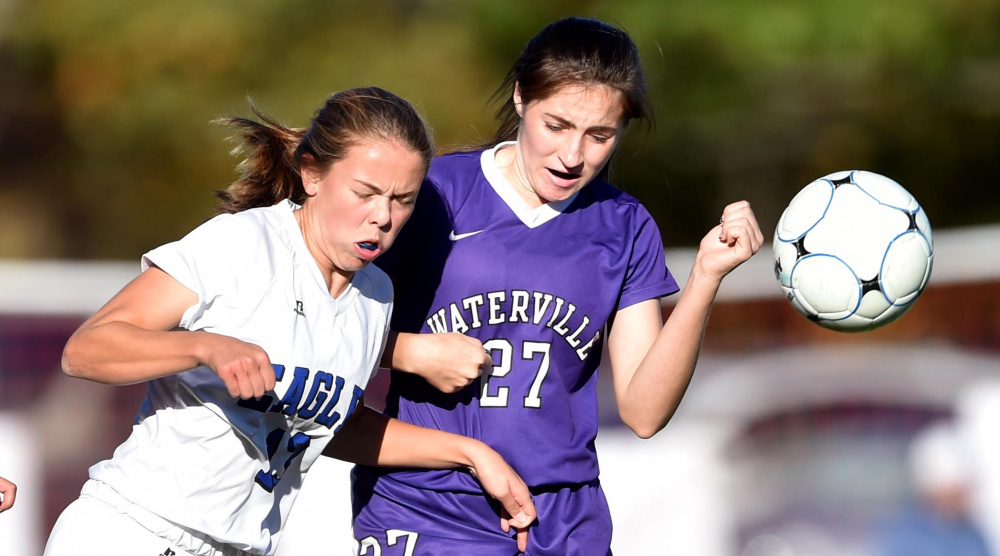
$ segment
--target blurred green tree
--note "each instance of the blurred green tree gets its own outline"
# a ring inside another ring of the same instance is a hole
[[[330,91],[375,83],[410,99],[428,116],[442,148],[474,144],[490,137],[493,108],[486,103],[527,39],[551,19],[578,13],[618,23],[631,32],[644,56],[657,127],[630,133],[615,164],[615,182],[644,201],[658,221],[668,246],[694,244],[713,223],[725,202],[747,197],[768,234],[788,201],[806,182],[839,169],[863,168],[893,177],[918,197],[937,228],[1000,221],[1000,189],[993,186],[1000,140],[1000,3],[994,0],[835,0],[830,2],[655,0],[504,2],[448,0],[343,1],[293,0],[144,3],[80,3],[67,0],[6,0],[0,32],[0,258],[136,258],[142,251],[176,238],[212,214],[212,190],[223,187],[234,175],[225,130],[208,123],[217,116],[247,113],[248,96],[266,112],[291,125],[304,125]]]

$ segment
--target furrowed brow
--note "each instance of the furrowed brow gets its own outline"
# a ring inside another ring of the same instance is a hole
[[[359,179],[355,179],[354,181],[368,190],[370,193],[378,195],[384,195],[385,190],[372,183]],[[410,193],[397,194],[390,196],[395,199],[409,199],[417,196],[417,192],[408,192]]]
[[[588,129],[588,132],[593,133],[597,133],[607,135],[613,135],[618,132],[618,128],[609,126],[596,126]]]
[[[545,113],[545,115],[554,120],[561,125],[566,127],[573,128],[577,127],[573,123],[566,119],[551,113]]]
[[[618,132],[618,128],[611,126],[595,126],[588,128],[587,133],[596,133],[608,135],[613,135]],[[545,113],[545,115],[551,118],[564,127],[575,129],[577,126],[572,122],[555,114]]]
[[[355,179],[356,182],[367,189],[373,193],[380,194],[384,192],[384,190],[376,185],[366,181],[359,179]]]

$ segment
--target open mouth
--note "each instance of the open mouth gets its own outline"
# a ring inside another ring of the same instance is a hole
[[[373,251],[377,250],[378,246],[375,242],[359,242],[358,244],[361,249],[368,251]]]
[[[581,174],[563,172],[559,171],[549,168],[548,171],[558,178],[565,180],[574,180],[579,178]]]

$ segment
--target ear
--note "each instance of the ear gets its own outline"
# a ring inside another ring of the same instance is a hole
[[[318,186],[324,177],[322,173],[315,168],[309,155],[304,155],[299,171],[301,177],[304,190],[310,197],[315,195],[318,190]]]
[[[513,96],[513,103],[518,116],[523,118],[523,107],[520,88],[520,84],[517,82],[515,82]]]

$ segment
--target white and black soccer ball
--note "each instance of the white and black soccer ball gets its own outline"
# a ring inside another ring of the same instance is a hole
[[[879,174],[865,171],[841,171],[810,182],[791,201],[779,220],[775,232],[773,244],[775,275],[785,296],[796,310],[820,326],[842,332],[859,332],[871,330],[896,320],[910,308],[928,283],[933,261],[932,231],[927,215],[914,197],[895,181]]]

